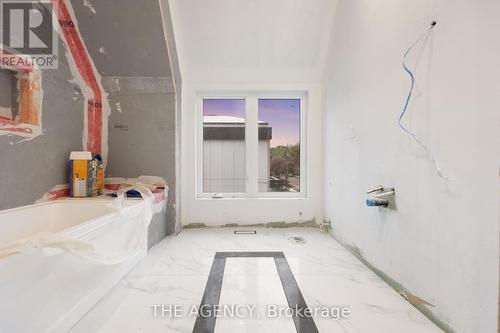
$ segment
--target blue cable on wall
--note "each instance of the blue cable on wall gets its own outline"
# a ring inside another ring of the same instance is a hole
[[[416,82],[415,76],[408,66],[406,62],[408,56],[413,48],[423,39],[429,35],[436,24],[437,24],[434,20],[431,24],[424,32],[406,51],[403,56],[402,66],[410,78],[411,83],[409,91],[407,96],[405,102],[403,109],[399,117],[399,124],[400,128],[410,136],[416,142],[422,147],[433,163],[438,174],[440,178],[450,181],[454,181],[453,179],[448,177],[443,174],[439,165],[439,164],[427,146],[419,139],[417,135],[403,125],[402,121],[407,111],[412,97]]]

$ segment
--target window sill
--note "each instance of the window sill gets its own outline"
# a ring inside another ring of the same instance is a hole
[[[294,193],[290,195],[282,195],[284,194],[276,195],[271,195],[261,196],[263,195],[253,197],[245,196],[244,195],[240,196],[235,196],[215,197],[207,195],[199,195],[194,199],[202,201],[221,201],[236,200],[240,201],[245,200],[301,200],[308,199],[308,197],[305,193],[303,194],[298,193]]]

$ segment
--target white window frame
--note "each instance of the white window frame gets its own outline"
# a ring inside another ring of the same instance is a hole
[[[196,198],[216,200],[227,199],[264,198],[274,198],[278,199],[287,198],[307,198],[307,181],[308,177],[307,162],[307,115],[308,95],[308,91],[197,91],[196,114],[196,126],[195,137],[196,147],[195,151],[196,171]],[[245,99],[245,193],[207,193],[203,192],[203,101],[206,99]],[[258,99],[300,99],[300,192],[259,192],[258,187]]]

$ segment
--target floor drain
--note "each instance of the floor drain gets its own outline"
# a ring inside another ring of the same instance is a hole
[[[256,230],[236,230],[235,229],[234,234],[257,234]]]
[[[292,243],[301,245],[306,243],[306,242],[305,238],[301,237],[289,237],[288,240]]]

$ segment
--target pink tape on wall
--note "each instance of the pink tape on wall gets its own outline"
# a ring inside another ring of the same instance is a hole
[[[81,78],[82,84],[86,85],[86,116],[83,149],[106,156],[107,146],[103,148],[103,97],[104,93],[98,81],[99,76],[86,49],[79,32],[70,2],[66,0],[51,0],[63,36],[71,57],[74,63],[74,69]],[[12,54],[0,47],[0,53],[3,58],[12,58],[12,63],[26,65],[17,65],[10,69],[18,73],[27,73],[22,80],[19,94],[20,98],[20,110],[21,117],[0,117],[0,134],[18,134],[30,138],[42,134],[41,121],[42,94],[41,85],[41,74],[30,61],[29,59],[21,55]],[[18,57],[25,61],[17,61]]]
[[[65,0],[52,0],[56,12],[60,27],[64,35],[67,45],[80,75],[93,94],[93,96],[87,100],[87,145],[86,149],[94,153],[101,153],[102,147],[102,92],[97,80],[97,76],[95,72],[88,54],[66,4]]]

